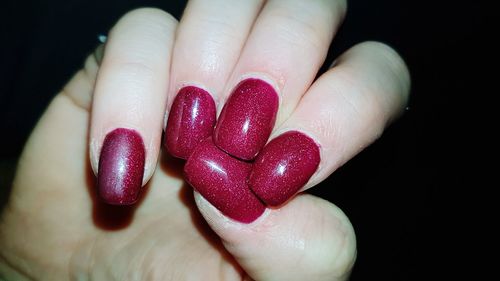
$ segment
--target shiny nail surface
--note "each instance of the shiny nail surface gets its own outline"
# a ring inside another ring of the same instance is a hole
[[[251,164],[242,161],[232,157],[215,146],[210,136],[198,145],[188,159],[184,168],[186,179],[190,185],[194,188],[207,200],[214,206],[227,216],[240,222],[249,223],[255,220],[264,212],[265,208],[263,204],[249,189],[247,180],[251,169]]]
[[[272,86],[260,79],[247,79],[240,82],[228,99],[220,115],[214,134],[214,141],[217,146],[228,153],[238,158],[245,160],[250,160],[254,158],[265,144],[274,126],[279,104],[279,99],[277,94]]]
[[[103,143],[100,155],[97,182],[99,194],[103,201],[109,204],[116,205],[129,205],[135,203],[137,200],[141,189],[144,172],[145,152],[143,141],[138,132],[129,129],[119,128],[107,134]]]
[[[250,187],[258,197],[267,204],[271,206],[277,206],[282,204],[294,195],[299,189],[305,185],[316,170],[320,162],[320,154],[318,145],[311,138],[304,134],[296,131],[291,131],[283,134],[270,141],[262,150],[255,162],[249,180]]]
[[[193,86],[186,86],[180,90],[175,98],[170,111],[165,132],[165,140],[164,144],[170,154],[178,158],[187,159],[198,143],[212,134],[216,119],[216,108],[214,100],[208,92],[200,88]]]

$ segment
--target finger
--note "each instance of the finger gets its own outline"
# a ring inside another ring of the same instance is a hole
[[[91,121],[90,140],[90,156],[93,169],[97,175],[99,193],[106,202],[112,204],[131,204],[136,201],[141,187],[151,176],[155,168],[159,151],[168,84],[170,60],[176,25],[176,19],[160,10],[154,9],[139,9],[126,14],[113,28],[108,37],[94,92]]]
[[[2,229],[8,232],[0,231],[0,248],[7,249],[5,253],[19,253],[19,251],[32,254],[40,249],[38,241],[40,237],[40,233],[36,231],[26,231],[28,225],[33,229],[42,230],[52,241],[56,241],[60,245],[74,245],[83,239],[88,233],[74,230],[81,229],[81,221],[90,221],[92,202],[89,198],[89,191],[85,188],[74,188],[80,186],[87,181],[88,161],[87,142],[90,99],[98,67],[94,56],[89,56],[85,62],[84,68],[78,71],[57,96],[53,99],[36,125],[27,141],[20,157],[15,179],[12,185],[12,193],[2,215]],[[50,280],[57,279],[51,271],[47,271],[47,266],[29,266],[24,262],[22,268],[27,272],[39,272],[48,274],[36,276]],[[63,251],[67,254],[59,257],[66,262],[71,259],[71,251]],[[72,218],[64,222],[64,228],[53,226],[61,222],[61,218]],[[23,239],[8,239],[19,235],[23,235]],[[28,218],[21,223],[17,219],[18,217]],[[30,246],[24,241],[37,241]],[[32,216],[36,212],[37,220]],[[22,280],[14,278],[10,280]],[[17,258],[13,256],[7,258]]]
[[[256,159],[249,181],[250,186],[257,196],[269,205],[276,206],[284,203],[298,191],[311,187],[323,180],[339,167],[379,137],[387,125],[402,112],[407,102],[410,83],[409,74],[404,62],[394,50],[387,46],[376,42],[366,42],[353,47],[338,59],[335,66],[317,80],[305,95],[292,115],[274,133],[275,138],[267,144]]]
[[[82,69],[78,71],[55,98],[51,102],[31,134],[22,153],[17,174],[26,175],[16,179],[14,192],[19,192],[23,194],[23,198],[32,194],[38,197],[39,193],[32,190],[28,191],[19,190],[19,188],[26,187],[33,189],[41,186],[36,182],[41,178],[47,178],[55,180],[52,184],[47,184],[43,187],[48,189],[41,192],[56,194],[54,201],[70,198],[74,195],[78,197],[88,196],[88,192],[84,190],[72,190],[70,185],[63,185],[55,182],[61,178],[58,174],[64,171],[65,175],[74,175],[67,177],[85,180],[86,152],[89,112],[93,88],[98,70],[98,66],[94,56],[90,55],[86,60]],[[54,188],[60,186],[68,187],[68,190],[59,190],[55,193]],[[36,168],[40,163],[44,163],[44,169]],[[53,161],[47,161],[48,154]],[[68,135],[73,139],[68,141]],[[47,175],[48,170],[53,175]],[[83,159],[78,162],[74,159]],[[22,183],[26,181],[30,183]],[[87,200],[79,200],[85,202]]]
[[[214,136],[217,146],[232,155],[245,160],[253,159],[266,142],[275,124],[276,118],[278,125],[292,112],[301,96],[311,84],[326,55],[331,40],[345,14],[346,4],[344,0],[325,1],[271,0],[266,3],[255,24],[226,87],[226,96],[233,89],[219,117]]]
[[[66,85],[61,93],[69,98],[72,103],[81,109],[90,112],[91,104],[92,104],[93,90],[97,76],[99,68],[99,64],[102,58],[103,47],[104,45],[100,44],[91,55],[89,55],[85,61],[82,69],[78,71],[72,79]]]
[[[198,142],[211,135],[215,124],[216,114],[216,107],[225,84],[236,62],[253,23],[261,7],[263,0],[239,1],[219,0],[209,1],[195,0],[188,3],[178,28],[172,61],[168,107],[172,106],[169,111],[169,116],[165,132],[165,148],[174,156],[186,159]]]
[[[249,276],[256,280],[346,280],[354,263],[356,255],[356,242],[353,228],[348,219],[342,211],[329,202],[310,195],[302,195],[279,209],[270,209],[256,221],[250,224],[242,224],[229,219],[207,201],[200,194],[195,193],[196,203],[202,214],[214,231],[220,236],[224,246],[236,259]]]

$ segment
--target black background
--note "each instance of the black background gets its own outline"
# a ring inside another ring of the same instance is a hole
[[[478,56],[479,37],[486,23],[483,10],[477,2],[445,1],[400,1],[396,0],[366,1],[349,1],[348,15],[331,48],[327,63],[355,43],[367,40],[378,40],[389,44],[399,51],[409,66],[412,77],[412,94],[410,103],[405,115],[387,130],[383,137],[339,170],[326,181],[311,191],[333,202],[343,209],[350,218],[356,230],[358,242],[358,258],[351,280],[422,280],[437,279],[436,273],[447,275],[447,268],[442,265],[448,254],[448,237],[443,231],[447,226],[448,212],[442,208],[448,192],[462,181],[462,175],[452,170],[457,152],[452,133],[463,126],[460,106],[468,94],[478,92],[480,66]],[[180,18],[185,1],[79,0],[3,2],[0,72],[0,165],[1,201],[5,201],[17,158],[29,133],[51,98],[82,64],[83,60],[97,45],[97,35],[105,33],[121,15],[133,8],[144,6],[159,7]]]

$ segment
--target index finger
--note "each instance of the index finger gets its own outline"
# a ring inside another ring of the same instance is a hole
[[[163,120],[166,101],[171,53],[177,22],[172,16],[158,9],[143,8],[130,12],[120,19],[110,32],[96,82],[91,113],[90,138],[90,156],[93,170],[97,174],[99,194],[108,204],[133,204],[138,198],[141,187],[147,182],[155,169],[160,148]]]

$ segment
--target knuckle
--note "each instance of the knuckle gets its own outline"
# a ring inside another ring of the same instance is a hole
[[[388,117],[388,109],[383,96],[378,93],[382,92],[383,85],[366,83],[368,84],[359,83],[355,78],[356,74],[354,69],[352,69],[352,73],[344,75],[351,78],[344,79],[345,87],[351,90],[339,91],[339,95],[342,101],[345,109],[351,114],[347,114],[351,120],[365,120],[362,122],[358,122],[357,130],[360,132],[371,132],[375,139],[381,135],[385,127],[386,121]],[[348,121],[343,124],[350,124]],[[364,146],[368,144],[363,144]]]
[[[239,50],[238,44],[228,44],[231,42],[237,42],[244,41],[246,34],[239,28],[233,24],[233,21],[225,18],[216,18],[208,16],[202,16],[199,20],[199,25],[204,28],[200,28],[205,34],[206,38],[205,43],[210,49],[219,48],[223,48],[229,51],[230,50],[235,53]]]
[[[278,27],[280,32],[278,33],[282,39],[291,44],[298,45],[302,47],[307,46],[305,47],[311,48],[316,50],[325,48],[325,46],[329,45],[329,35],[320,28],[318,29],[317,24],[311,21],[296,18],[293,22],[293,24],[284,23]],[[296,17],[291,15],[288,17]]]
[[[123,18],[129,18],[148,19],[148,20],[161,22],[167,24],[173,24],[177,23],[177,20],[170,14],[160,9],[156,8],[144,7],[145,8],[140,8],[129,11],[128,13],[123,16]]]
[[[395,49],[385,43],[373,41],[368,41],[368,42],[361,43],[367,48],[372,51],[376,51],[384,61],[386,68],[390,73],[397,87],[396,91],[403,97],[403,102],[406,102],[407,98],[408,98],[411,81],[409,70],[404,60]]]
[[[333,140],[339,137],[342,131],[339,127],[339,119],[335,111],[330,109],[328,110],[321,110],[319,113],[319,118],[314,118],[309,121],[308,127],[316,134],[324,139]]]
[[[318,1],[295,1],[293,5],[287,5],[286,8],[278,7],[272,10],[274,23],[279,31],[278,33],[282,39],[294,44],[319,49],[326,48],[329,44],[336,26],[342,21],[346,11],[346,4],[344,0],[328,1],[320,0]]]
[[[172,30],[176,27],[178,22],[177,19],[168,13],[160,9],[156,8],[137,8],[139,9],[132,10],[127,13],[120,19],[118,23],[126,22],[130,22],[136,24],[140,24],[151,25],[151,27],[156,27],[162,29]]]

